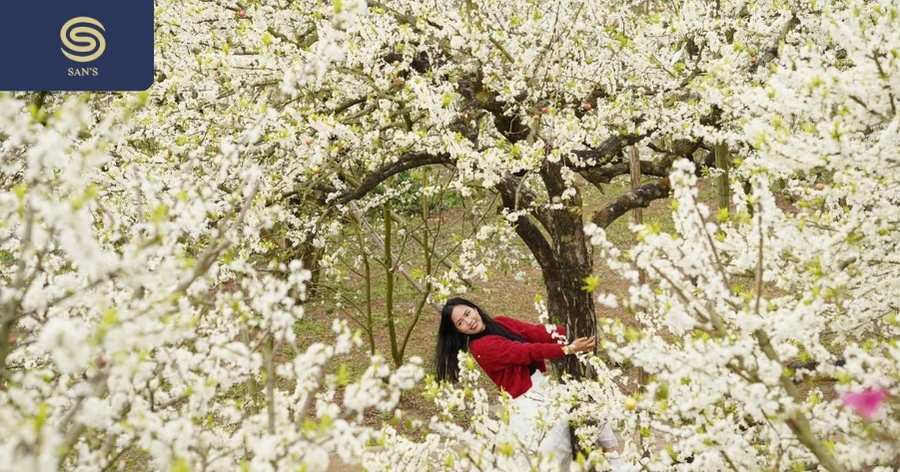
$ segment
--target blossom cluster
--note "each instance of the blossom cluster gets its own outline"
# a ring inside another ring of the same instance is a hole
[[[311,274],[297,261],[263,261],[254,248],[272,216],[260,196],[264,184],[257,165],[242,159],[240,146],[223,142],[220,153],[206,160],[204,156],[178,155],[173,164],[156,155],[148,159],[138,157],[128,143],[141,102],[133,99],[100,115],[80,99],[67,99],[49,116],[29,112],[23,101],[0,96],[0,178],[4,183],[0,196],[0,279],[0,320],[2,327],[0,370],[0,467],[4,470],[107,469],[128,460],[142,468],[232,470],[243,466],[258,470],[323,469],[334,453],[353,461],[377,430],[360,422],[365,409],[394,410],[401,391],[411,389],[422,373],[416,361],[394,372],[378,357],[358,378],[327,373],[327,363],[361,343],[344,321],[334,321],[335,344],[300,344],[293,327],[304,315],[305,286]]]

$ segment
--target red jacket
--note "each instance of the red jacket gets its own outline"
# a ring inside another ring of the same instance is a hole
[[[507,317],[499,316],[493,319],[509,331],[526,339],[525,343],[510,340],[498,335],[486,335],[470,342],[469,351],[488,376],[501,390],[505,391],[515,398],[528,391],[532,385],[529,366],[533,363],[537,363],[540,370],[545,371],[544,359],[555,359],[564,357],[563,345],[556,342],[547,331],[544,325],[525,322]],[[565,325],[559,325],[556,332],[566,335]]]

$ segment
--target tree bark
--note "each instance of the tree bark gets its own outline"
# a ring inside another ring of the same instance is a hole
[[[591,273],[591,267],[575,263],[570,259],[578,259],[578,253],[586,254],[586,247],[579,248],[573,245],[570,249],[574,251],[576,257],[569,258],[561,264],[558,269],[542,272],[547,293],[547,306],[552,323],[566,323],[569,342],[579,337],[596,336],[597,332],[597,319],[592,294],[584,290],[584,281]],[[567,356],[558,364],[564,372],[577,379],[589,377],[591,372],[578,362],[576,356]]]
[[[310,271],[311,277],[307,286],[307,299],[311,299],[316,296],[321,272],[320,262],[323,255],[324,249],[315,247],[312,240],[314,237],[310,236],[299,245],[299,256],[303,264],[303,268]]]
[[[592,217],[592,222],[603,228],[608,227],[612,222],[632,209],[637,208],[646,208],[654,200],[667,197],[671,189],[668,178],[663,178],[655,182],[646,184],[626,193],[604,208],[597,211]]]
[[[593,336],[597,335],[597,321],[593,295],[584,289],[585,279],[593,273],[593,261],[584,232],[581,195],[577,190],[563,209],[549,211],[552,228],[548,228],[552,238],[555,259],[557,263],[544,270],[544,280],[547,291],[547,301],[549,314],[552,322],[558,323],[565,322],[569,341],[579,337]],[[551,199],[561,198],[567,187],[562,176],[562,164],[548,161],[542,165],[541,175]],[[564,372],[576,378],[584,378],[592,372],[579,363],[575,356],[568,356],[560,363]]]
[[[393,309],[394,283],[395,271],[392,250],[391,208],[389,200],[384,205],[383,209],[384,229],[384,256],[385,278],[385,299],[386,321],[388,330],[392,360],[394,361],[395,366],[399,368],[402,364],[402,359],[398,349],[397,336]]]
[[[730,158],[727,145],[724,143],[717,143],[714,148],[715,160],[716,166],[721,172],[716,181],[718,200],[718,210],[724,209],[728,210],[730,206],[730,184],[729,180],[730,166]]]
[[[628,150],[630,174],[631,180],[631,190],[634,191],[640,186],[641,180],[641,164],[638,150],[636,146],[630,146]],[[632,214],[634,224],[642,224],[642,211],[640,207],[633,209]]]

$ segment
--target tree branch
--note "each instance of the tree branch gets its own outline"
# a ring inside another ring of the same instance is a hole
[[[796,15],[792,15],[783,27],[778,36],[774,44],[764,51],[763,56],[754,64],[750,68],[750,72],[754,73],[761,67],[765,67],[773,60],[778,57],[778,51],[779,47],[791,30],[800,24],[800,22]]]
[[[549,268],[555,266],[555,258],[551,246],[538,227],[531,221],[527,215],[519,215],[515,222],[514,226],[517,233],[523,240],[529,248],[542,268]],[[507,178],[498,183],[496,187],[500,194],[504,207],[508,209],[513,210],[517,208],[516,195],[517,186],[512,178]]]
[[[362,197],[378,185],[394,175],[407,170],[427,165],[440,164],[450,164],[451,160],[449,154],[408,153],[401,156],[397,161],[383,165],[374,172],[368,175],[359,185],[356,189],[338,196],[336,202],[344,204]]]
[[[624,194],[610,204],[594,213],[591,219],[593,223],[603,228],[607,227],[616,219],[634,208],[645,208],[654,200],[664,198],[668,196],[671,188],[668,178],[663,178],[655,182],[643,185],[635,189]]]
[[[589,161],[594,165],[598,165],[610,162],[613,157],[621,155],[625,147],[635,144],[646,137],[646,135],[621,135],[608,138],[596,148],[573,151],[573,154],[583,161]]]
[[[630,165],[623,161],[606,166],[576,169],[577,172],[589,182],[598,187],[603,184],[607,184],[614,178],[618,176],[630,174]],[[667,177],[671,169],[672,157],[668,157],[654,161],[640,160],[640,170],[642,175],[649,175],[659,177]]]

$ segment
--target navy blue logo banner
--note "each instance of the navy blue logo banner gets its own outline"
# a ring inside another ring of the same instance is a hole
[[[38,2],[16,1],[4,3],[0,24],[0,90],[33,91],[75,90],[94,91],[134,91],[148,89],[153,81],[154,24],[153,11],[153,0],[46,0]]]

